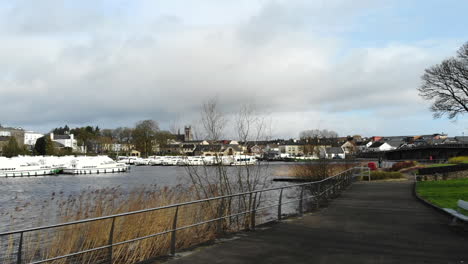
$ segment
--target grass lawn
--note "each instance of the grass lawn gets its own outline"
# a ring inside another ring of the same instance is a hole
[[[453,179],[455,180],[437,181],[430,181],[418,182],[416,188],[418,194],[427,200],[436,205],[443,208],[451,208],[456,209],[457,207],[456,203],[459,199],[463,200],[468,201],[468,179]]]
[[[441,163],[439,164],[432,164],[424,167],[428,168],[439,167],[451,166],[455,165],[457,164],[449,164],[445,163]]]

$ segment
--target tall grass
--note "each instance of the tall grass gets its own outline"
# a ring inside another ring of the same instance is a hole
[[[342,172],[352,168],[358,165],[360,163],[333,163],[329,161],[325,160],[321,160],[317,161],[309,162],[307,163],[294,165],[291,170],[292,177],[304,179],[312,181],[316,181],[324,179],[338,174]]]
[[[69,197],[65,200],[59,201],[59,222],[65,222],[151,208],[193,200],[195,191],[191,188],[184,188],[180,186],[173,188],[158,188],[152,185],[151,188],[142,188],[136,189],[127,194],[123,193],[119,188],[109,188],[91,191],[85,191],[76,197]],[[110,240],[110,233],[113,219],[102,220],[39,231],[29,232],[24,234],[23,261],[28,263],[34,260],[50,258],[107,245]],[[170,230],[173,224],[176,208],[169,208],[161,210],[119,217],[115,219],[114,228],[113,243],[120,242]],[[145,260],[155,256],[167,255],[169,251],[171,238],[170,233],[117,246],[112,249],[113,263],[133,263]],[[232,199],[228,201],[216,201],[180,206],[178,211],[177,226],[181,227],[216,218],[229,212],[244,210],[237,205]],[[215,238],[221,229],[228,232],[245,228],[244,223],[249,221],[245,216],[227,221],[202,225],[177,231],[177,248],[186,248]],[[102,249],[70,258],[66,258],[50,262],[55,264],[76,263],[107,263],[109,259],[109,249]],[[5,240],[0,240],[0,249],[7,249],[4,255],[15,256],[17,247],[16,237],[11,236]],[[0,259],[1,263],[9,263],[4,259]]]

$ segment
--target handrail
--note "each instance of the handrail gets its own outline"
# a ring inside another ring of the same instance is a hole
[[[158,207],[139,210],[117,214],[85,219],[73,221],[57,224],[24,229],[20,230],[16,230],[0,233],[0,237],[2,236],[16,234],[24,232],[29,232],[42,230],[52,228],[63,227],[63,226],[79,224],[102,220],[131,215],[165,209],[174,208],[178,206],[182,206],[204,202],[240,196],[262,192],[298,187],[308,185],[321,183],[339,176],[344,173],[359,168],[368,168],[366,167],[353,167],[353,168],[343,171],[338,174],[334,176],[329,177],[319,181],[309,182],[297,184],[290,185],[282,187],[276,187],[250,191],[248,192],[238,193],[229,195],[219,196],[196,200],[163,206]]]
[[[145,239],[165,234],[172,234],[171,254],[175,254],[175,235],[176,231],[222,220],[231,217],[250,214],[252,221],[250,225],[253,230],[255,227],[255,219],[256,211],[274,207],[278,207],[278,219],[281,219],[281,205],[299,201],[299,214],[302,215],[303,207],[303,200],[313,198],[317,203],[317,207],[324,194],[327,198],[330,192],[336,193],[335,188],[342,189],[343,186],[349,185],[356,176],[356,174],[349,174],[349,172],[359,169],[362,173],[364,168],[369,171],[367,167],[355,167],[346,170],[334,176],[318,181],[296,184],[286,186],[269,188],[227,195],[213,197],[152,208],[99,217],[91,218],[51,225],[24,229],[0,233],[0,238],[11,235],[20,235],[20,239],[17,259],[17,263],[22,263],[22,242],[24,233],[72,225],[87,223],[102,220],[112,219],[111,238],[112,236],[114,223],[116,218],[126,216],[172,208],[176,208],[173,227],[160,232],[124,241],[114,242],[110,239],[108,244],[93,248],[79,251],[47,259],[37,260],[31,263],[43,263],[79,255],[86,253],[104,249],[110,249],[110,258],[112,262],[112,247]],[[183,226],[176,226],[177,218],[177,213],[182,206],[241,196],[245,195],[255,196],[253,202],[255,206],[250,207],[246,210],[239,212],[221,216]],[[291,201],[282,202],[281,198],[284,189],[307,186],[318,184],[318,192],[306,197],[303,196],[304,188],[301,188],[300,197]],[[262,207],[256,207],[257,194],[277,190],[281,190],[279,203],[272,204]],[[321,184],[339,177],[341,177],[324,188],[320,188]]]

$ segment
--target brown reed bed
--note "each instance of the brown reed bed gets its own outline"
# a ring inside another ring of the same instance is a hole
[[[324,179],[338,174],[342,172],[357,166],[361,163],[357,162],[335,163],[327,160],[319,160],[317,161],[309,162],[307,163],[294,165],[291,169],[291,176],[293,177],[310,180],[311,181],[316,181]]]
[[[145,188],[139,188],[126,193],[119,188],[108,188],[97,190],[87,190],[74,197],[52,199],[58,206],[58,216],[59,222],[66,222],[158,207],[193,200],[195,196],[193,189],[180,186],[172,188],[159,188],[155,185]],[[110,239],[112,219],[101,220],[44,230],[25,233],[23,245],[23,262],[52,258],[85,250],[107,245]],[[169,208],[160,210],[119,217],[115,218],[114,227],[113,243],[121,242],[166,231],[172,228],[176,208]],[[169,254],[171,234],[165,234],[134,242],[114,246],[112,250],[113,263],[136,263],[154,257]],[[178,211],[177,226],[182,227],[208,220],[237,211],[245,210],[245,202],[241,203],[239,198],[239,203],[233,200],[219,200],[180,206]],[[181,249],[214,239],[221,232],[231,232],[246,228],[244,223],[248,222],[248,216],[206,224],[177,231],[177,239],[176,248]],[[54,264],[77,263],[109,263],[110,249],[103,249],[72,257],[64,258],[49,262]],[[16,256],[17,242],[17,236],[11,235],[8,239],[0,241],[6,249],[3,260],[9,255],[11,260]]]

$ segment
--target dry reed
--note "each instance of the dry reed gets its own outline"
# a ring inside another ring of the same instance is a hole
[[[157,207],[193,200],[195,190],[178,186],[171,188],[159,188],[155,185],[150,187],[137,189],[125,194],[120,188],[107,188],[99,190],[89,190],[81,192],[78,196],[62,200],[58,198],[54,200],[59,206],[59,222],[65,222]],[[23,262],[29,262],[36,260],[50,258],[107,245],[109,243],[112,219],[102,220],[44,230],[24,233]],[[166,231],[172,228],[176,208],[169,208],[160,210],[119,217],[115,219],[114,228],[113,243],[121,242]],[[167,255],[169,251],[171,237],[169,233],[133,242],[115,246],[112,250],[113,263],[136,263],[156,256]],[[235,212],[239,212],[246,209],[246,205],[242,206],[233,199],[229,199],[179,206],[177,226],[182,227],[208,220]],[[221,230],[225,232],[236,231],[244,228],[249,217],[242,217],[197,226],[177,231],[177,241],[176,248],[181,249],[214,239]],[[49,263],[59,264],[72,263],[109,263],[110,249],[103,249],[68,258],[63,258]],[[7,255],[14,256],[17,244],[13,235],[7,239]]]

